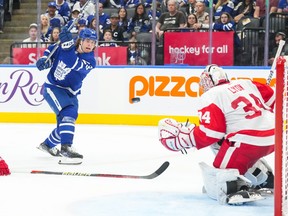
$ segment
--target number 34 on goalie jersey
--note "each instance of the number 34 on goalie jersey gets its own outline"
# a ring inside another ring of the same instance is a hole
[[[204,135],[215,139],[219,139],[232,133],[234,134],[239,133],[246,133],[255,135],[256,133],[261,136],[259,132],[274,129],[274,118],[273,109],[275,97],[273,89],[269,86],[251,81],[252,80],[235,80],[228,83],[214,87],[202,95],[200,99],[200,108],[198,114],[200,122],[200,127],[196,129],[194,133],[195,137],[202,136]]]
[[[233,109],[237,109],[242,104],[243,111],[247,113],[248,114],[244,117],[247,119],[251,119],[261,115],[262,113],[261,109],[270,110],[268,111],[272,112],[272,108],[267,106],[264,104],[262,102],[258,97],[252,94],[249,94],[252,99],[254,100],[255,104],[250,101],[249,99],[242,96],[240,96],[233,101],[231,102],[231,106]],[[205,111],[203,114],[200,110],[198,113],[198,115],[201,121],[207,123],[205,124],[210,124],[210,111]]]

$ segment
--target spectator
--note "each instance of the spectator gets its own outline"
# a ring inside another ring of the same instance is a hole
[[[153,14],[153,7],[149,8],[147,14],[151,22],[155,21],[153,20],[158,21],[160,16],[161,16],[161,7],[160,9],[157,5],[156,10],[156,15],[154,19]]]
[[[124,7],[127,8],[134,8],[140,3],[142,2],[139,0],[123,0],[124,4]]]
[[[60,28],[58,27],[54,27],[51,32],[50,36],[49,41],[53,43],[58,42],[59,38]]]
[[[51,31],[50,26],[50,22],[48,16],[46,14],[42,14],[40,15],[41,29],[41,37],[42,41],[47,42],[49,41],[49,39]]]
[[[86,19],[82,18],[83,19],[79,19],[75,24],[76,26],[76,30],[75,32],[75,28],[73,32],[69,31],[74,34],[72,34],[72,35],[75,41],[80,38],[78,38],[80,31],[81,33],[81,30],[87,27],[88,23],[88,21]],[[67,28],[69,28],[70,25],[68,24]]]
[[[187,15],[194,14],[196,11],[196,0],[188,0],[188,2],[186,8],[186,13]]]
[[[170,0],[163,0],[160,7],[161,9],[161,11],[162,13],[170,11],[168,9],[168,1]],[[178,9],[181,7],[185,7],[187,4],[187,0],[176,0],[177,8]]]
[[[229,13],[232,17],[234,9],[234,5],[233,1],[229,0],[218,0],[214,8],[215,10],[214,14],[214,18],[215,20],[219,19],[222,13],[225,12]]]
[[[71,17],[67,24],[67,26],[69,29],[72,24],[73,26],[70,31],[73,34],[78,34],[77,23],[74,24],[76,25],[73,24],[75,20],[79,18],[80,10],[81,9],[75,8],[74,8],[71,14]]]
[[[110,7],[110,0],[99,0],[100,1],[98,2],[102,4],[104,8],[106,8]]]
[[[194,25],[198,23],[197,17],[196,15],[192,13],[193,14],[189,14],[187,18],[187,28],[191,31],[197,31],[197,27],[196,29]]]
[[[153,0],[145,0],[144,4],[145,8],[151,8],[153,5]],[[160,8],[161,6],[162,0],[156,0],[156,8]]]
[[[213,25],[212,29],[218,31],[234,31],[234,36],[233,34],[234,40],[234,49],[235,57],[239,52],[239,50],[241,46],[241,42],[239,37],[236,32],[236,24],[233,19],[231,15],[227,12],[223,12],[220,17]]]
[[[255,9],[255,4],[254,0],[242,0],[242,1],[238,3],[238,4],[234,9],[233,13],[234,19],[234,20],[237,24],[241,18],[242,19],[244,17],[253,17]]]
[[[71,15],[71,10],[68,3],[64,0],[56,0],[57,10],[58,10],[58,14],[62,16],[63,19],[65,24],[68,23],[69,20]]]
[[[62,27],[59,19],[55,18],[51,19],[50,20],[50,28],[51,30],[56,27],[62,28],[60,27]]]
[[[101,3],[99,3],[99,9],[98,7],[99,15],[99,30],[102,34],[104,28],[111,23],[110,20],[110,18],[108,14],[104,13],[103,6],[103,4]]]
[[[46,13],[50,20],[55,19],[59,19],[60,21],[61,28],[63,25],[64,27],[64,22],[65,24],[63,17],[56,12],[57,10],[57,6],[55,2],[53,1],[51,2],[49,2],[48,5],[47,13]]]
[[[136,64],[136,60],[139,55],[137,48],[137,42],[136,44],[137,40],[136,41],[135,37],[132,37],[129,39],[128,52],[128,65],[134,65]]]
[[[218,20],[217,19],[213,25],[213,30],[220,31],[235,31],[235,23],[230,13],[226,12],[223,12]]]
[[[119,26],[120,26],[125,30],[123,31],[127,31],[128,27],[128,25],[129,21],[127,15],[128,17],[127,9],[125,8],[120,8],[118,9],[119,21]]]
[[[131,37],[129,40],[128,51],[127,55],[128,65],[147,65],[147,63],[150,59],[149,55],[146,50],[137,46],[137,41],[135,37]]]
[[[261,24],[266,15],[266,7],[265,0],[256,0],[254,15],[254,18],[258,18],[261,19]],[[278,2],[278,0],[270,0],[269,3],[269,13],[277,12]]]
[[[114,41],[112,37],[112,33],[111,29],[105,29],[103,33],[103,38],[105,42],[104,43],[100,43],[99,47],[100,46],[111,47],[116,47],[118,46],[116,42],[115,44],[115,39]]]
[[[110,17],[110,22],[112,22],[108,25],[107,26],[103,31],[104,33],[104,30],[109,29],[112,31],[112,36],[113,40],[118,41],[124,41],[125,39],[123,33],[124,33],[124,29],[123,28],[119,26],[119,15],[116,13],[112,13]]]
[[[83,18],[88,19],[86,18],[90,15],[93,15],[94,17],[95,11],[95,6],[91,1],[87,0],[81,0],[77,1],[74,5],[72,9],[72,11],[77,8],[80,12],[83,8],[82,7],[87,3],[85,2],[89,1],[88,4],[83,11]],[[99,4],[100,6],[100,3]],[[103,5],[102,6],[103,8]]]
[[[122,7],[124,7],[124,3],[123,0],[110,0],[110,4],[112,8],[118,8],[118,9]]]
[[[71,10],[72,10],[72,9],[74,5],[78,0],[65,0],[68,4]]]
[[[163,38],[164,31],[170,28],[181,28],[185,27],[186,23],[186,18],[184,14],[182,12],[178,11],[178,4],[177,0],[168,0],[167,5],[168,3],[168,12],[163,13],[160,17],[156,25],[156,33],[159,40],[161,41]]]
[[[83,19],[78,20],[77,27],[78,33],[77,31],[78,35],[81,31],[82,30],[87,27],[87,23],[88,23],[86,19],[82,18]]]
[[[286,0],[279,0],[277,12],[280,13],[288,13],[288,1]]]
[[[212,30],[219,31],[234,31],[234,51],[237,52],[240,47],[241,44],[240,39],[236,33],[236,24],[233,19],[231,15],[227,12],[223,12],[218,20],[215,21],[212,25]],[[209,29],[209,24],[207,23],[199,24],[201,23],[196,23],[195,25],[194,23],[194,28],[198,29],[202,28],[203,29]]]
[[[283,32],[277,32],[275,35],[274,42],[272,46],[269,50],[273,50],[269,53],[269,57],[268,64],[271,65],[273,64],[274,58],[278,49],[279,44],[280,40],[284,40],[284,42],[286,38],[286,34]],[[281,55],[288,55],[288,44],[285,44],[280,54]]]
[[[88,20],[88,27],[96,31],[97,31],[97,24],[96,26],[97,22],[95,15],[89,22]]]
[[[29,37],[23,40],[23,42],[28,43],[28,44],[23,44],[22,47],[23,48],[33,48],[37,47],[37,44],[34,44],[33,43],[38,42],[44,42],[39,38],[37,36],[38,27],[36,23],[32,23],[31,25],[30,23],[29,30]],[[30,43],[31,43],[33,44],[29,44]]]
[[[202,1],[196,1],[196,12],[195,14],[197,18],[198,22],[198,23],[203,24],[205,23],[205,20],[208,15],[209,17],[209,13],[207,12],[206,11],[206,6],[204,2]]]
[[[146,10],[144,6],[144,4],[140,3],[135,8],[134,14],[132,18],[130,18],[127,32],[131,34],[131,36],[136,36],[136,34],[144,32],[150,32],[151,28],[151,23],[149,18],[147,14],[146,15]]]

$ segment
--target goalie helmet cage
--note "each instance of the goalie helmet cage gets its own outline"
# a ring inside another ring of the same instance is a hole
[[[283,57],[278,57],[276,64],[276,90],[275,113],[275,168],[274,191],[274,216],[288,216],[288,153],[288,129],[287,125],[288,121],[287,116],[288,118],[288,86],[287,71],[288,73],[287,60]]]

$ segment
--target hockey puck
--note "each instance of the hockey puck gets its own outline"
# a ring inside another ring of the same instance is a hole
[[[140,102],[140,98],[139,97],[135,97],[131,99],[132,103],[136,103]]]

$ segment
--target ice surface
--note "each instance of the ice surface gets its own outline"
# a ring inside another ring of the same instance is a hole
[[[54,128],[54,124],[0,124],[1,137],[0,154],[6,161],[10,167],[12,175],[0,178],[0,216],[7,216],[59,216],[165,216],[253,216],[257,215],[266,216],[273,216],[273,198],[269,197],[264,200],[240,206],[219,205],[216,201],[212,200],[202,193],[202,178],[198,163],[202,161],[211,164],[214,156],[209,148],[198,151],[188,151],[187,155],[171,152],[165,149],[157,140],[157,127],[95,125],[76,125],[75,148],[84,155],[84,161],[82,165],[58,165],[58,158],[54,158],[36,148]],[[152,180],[70,176],[30,174],[30,170],[64,171],[94,173],[105,173],[139,175],[148,175],[157,169],[164,161],[170,161],[170,166],[162,175]],[[273,165],[273,154],[265,158]]]

